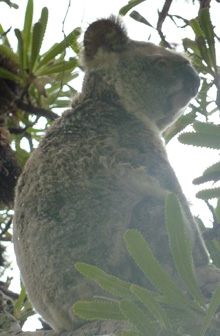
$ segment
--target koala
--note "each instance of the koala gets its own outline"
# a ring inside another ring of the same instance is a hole
[[[72,103],[72,108],[66,111],[51,126],[27,163],[17,185],[16,194],[13,238],[17,260],[28,295],[37,312],[57,331],[68,330],[75,330],[85,322],[74,315],[72,307],[77,300],[88,300],[97,295],[105,295],[94,283],[77,272],[74,266],[78,261],[94,265],[120,278],[149,288],[150,285],[127,252],[123,239],[124,232],[131,228],[138,229],[144,236],[155,256],[178,285],[179,279],[172,260],[165,225],[165,196],[171,192],[176,194],[180,203],[192,248],[195,273],[202,290],[211,293],[220,282],[220,270],[211,264],[206,248],[174,172],[168,161],[161,133],[181,115],[185,107],[197,93],[200,83],[199,78],[188,59],[182,55],[150,43],[135,41],[130,39],[120,18],[112,17],[93,22],[85,32],[82,59],[85,75],[82,91]],[[113,332],[109,326],[107,333]]]

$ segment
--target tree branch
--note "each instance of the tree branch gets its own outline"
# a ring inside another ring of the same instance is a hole
[[[48,118],[52,120],[54,120],[59,117],[58,116],[57,114],[51,111],[40,107],[36,107],[30,104],[26,104],[19,100],[15,101],[15,103],[17,106],[19,108],[31,114],[33,114],[37,116],[42,117]]]

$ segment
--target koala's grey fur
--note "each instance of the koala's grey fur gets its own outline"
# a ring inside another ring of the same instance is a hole
[[[211,293],[220,281],[220,271],[211,264],[204,244],[176,177],[169,163],[160,133],[180,115],[183,109],[196,94],[199,86],[199,78],[187,59],[181,55],[149,43],[134,41],[128,38],[125,29],[118,19],[112,17],[97,21],[90,25],[85,33],[83,63],[86,73],[82,92],[73,103],[72,108],[55,121],[26,165],[17,187],[14,224],[14,241],[18,264],[30,299],[36,309],[49,324],[57,330],[73,330],[82,323],[72,312],[73,303],[80,299],[91,299],[94,295],[102,293],[95,284],[79,274],[74,267],[75,262],[85,262],[100,267],[107,272],[129,281],[145,286],[149,285],[127,253],[123,240],[123,234],[129,228],[135,228],[141,231],[149,244],[154,254],[177,283],[179,282],[171,257],[164,221],[164,200],[168,192],[176,193],[181,204],[188,234],[192,243],[195,271],[201,288]]]

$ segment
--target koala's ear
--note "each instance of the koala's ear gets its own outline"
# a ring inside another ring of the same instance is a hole
[[[84,53],[86,57],[91,59],[95,56],[99,48],[101,48],[105,51],[109,52],[114,51],[116,52],[124,49],[127,44],[129,39],[127,35],[126,30],[119,18],[112,16],[108,19],[103,19],[93,22],[88,28],[85,33],[84,40]]]

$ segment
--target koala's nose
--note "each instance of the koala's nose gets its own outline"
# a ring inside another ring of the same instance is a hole
[[[184,79],[184,84],[189,90],[193,98],[197,93],[200,85],[200,78],[197,73],[191,65],[191,64],[187,62],[182,65],[182,71]]]

